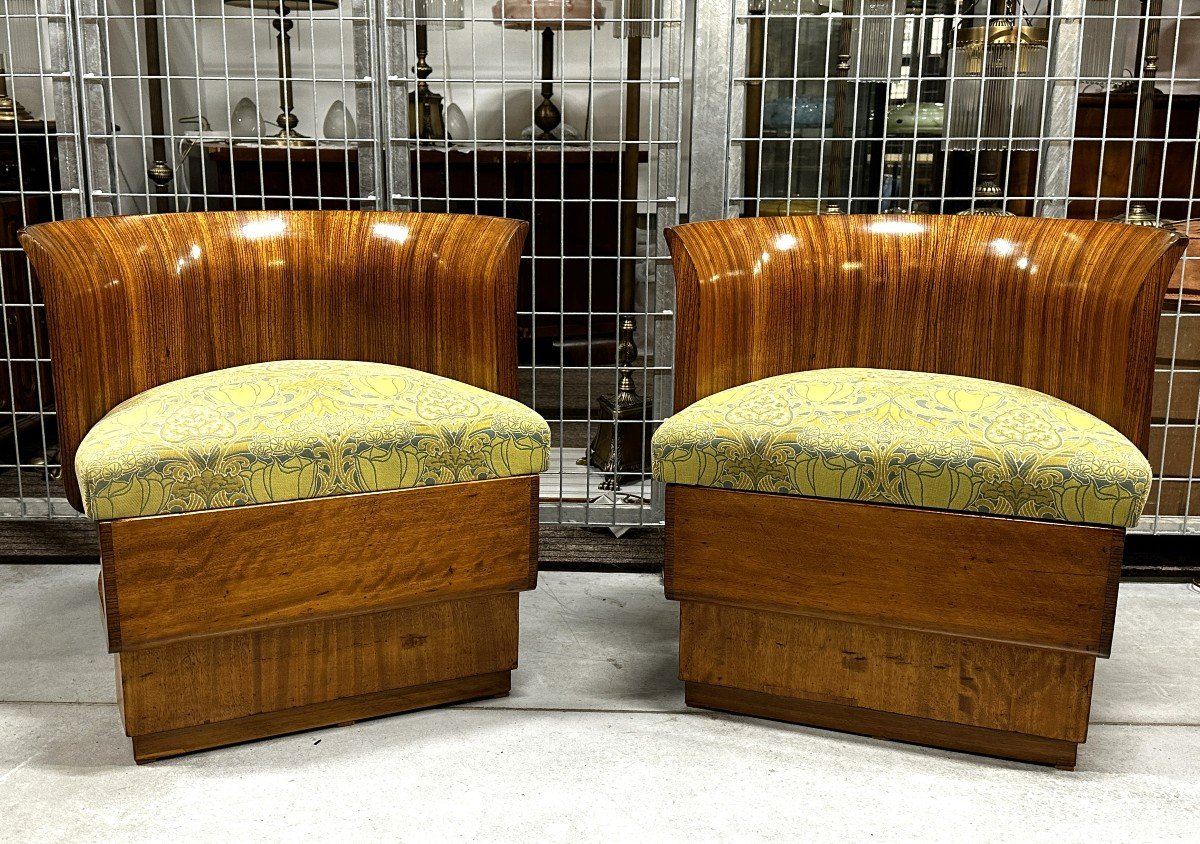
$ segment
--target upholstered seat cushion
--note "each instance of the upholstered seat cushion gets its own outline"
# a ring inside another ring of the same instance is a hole
[[[980,379],[925,373],[843,367],[794,373],[749,383],[704,398],[664,422],[653,438],[654,477],[665,482],[1115,526],[1135,525],[1150,493],[1151,466],[1137,448],[1110,425],[1070,404],[1034,390]]]
[[[115,407],[89,431],[77,451],[76,468],[87,515],[103,519],[192,511],[532,474],[547,468],[550,431],[542,417],[518,402],[460,382],[404,367],[365,362],[304,360],[261,363],[210,372],[153,387]]]

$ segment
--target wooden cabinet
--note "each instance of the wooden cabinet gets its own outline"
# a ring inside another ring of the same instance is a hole
[[[1110,217],[1125,212],[1132,168],[1138,93],[1134,92],[1080,94],[1076,118],[1076,139],[1073,146],[1068,217],[1079,218]],[[1176,95],[1172,97],[1157,91],[1152,98],[1151,140],[1146,142],[1147,159],[1145,196],[1158,196],[1160,183],[1163,200],[1157,211],[1168,219],[1184,219],[1197,215],[1189,206],[1189,197],[1200,195],[1200,172],[1194,167],[1198,150],[1197,129],[1200,113],[1200,95]]]
[[[561,359],[567,366],[610,365],[615,362],[617,301],[619,296],[620,152],[618,148],[576,149],[515,144],[471,147],[425,147],[410,156],[410,193],[414,210],[483,214],[527,220],[532,225],[521,268],[518,302],[521,363],[558,364]],[[357,149],[340,147],[259,148],[211,144],[205,147],[212,186],[208,208],[238,208],[297,209],[358,207],[359,201]]]
[[[31,274],[16,235],[24,226],[57,218],[61,205],[53,193],[58,188],[57,149],[53,123],[21,122],[16,132],[12,123],[0,123],[0,283],[3,299],[5,359],[0,369],[0,463],[29,465],[54,448],[57,436],[55,424],[39,425],[42,411],[53,411],[53,396],[44,311],[40,288]]]

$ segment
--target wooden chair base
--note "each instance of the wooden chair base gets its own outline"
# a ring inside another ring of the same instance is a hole
[[[1123,536],[1120,530],[766,494],[667,485],[666,596],[680,602],[680,672],[690,704],[891,739],[1069,768],[1074,767],[1077,745],[1086,741],[1095,659],[1109,653]]]
[[[1063,770],[1074,770],[1078,745],[1073,742],[1051,739],[1025,734],[950,723],[845,705],[814,701],[685,681],[685,700],[688,706],[753,716],[889,740],[1054,766]]]
[[[122,714],[138,763],[209,748],[459,701],[508,694],[510,672],[517,663],[517,594],[441,602],[391,611],[193,640],[117,654],[118,678]]]
[[[1077,744],[1086,739],[1094,658],[1088,655],[713,604],[681,602],[680,670],[689,704],[883,738],[1067,768],[1074,767]]]
[[[101,601],[116,662],[119,705],[138,762],[266,737],[448,703],[506,694],[518,658],[518,593],[536,585],[537,477],[523,477],[101,523]]]
[[[363,695],[193,727],[189,727],[131,737],[135,761],[139,764],[188,753],[335,725],[348,726],[358,721],[465,701],[506,696],[510,690],[510,672],[504,671]]]

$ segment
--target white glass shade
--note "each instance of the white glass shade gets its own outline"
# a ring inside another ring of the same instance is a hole
[[[342,100],[336,100],[331,106],[328,111],[323,124],[323,134],[325,138],[343,140],[357,137],[357,129],[356,122],[353,117],[348,111]]]
[[[257,140],[261,135],[262,121],[254,101],[247,97],[242,97],[237,103],[231,114],[230,123],[230,133],[234,140]]]

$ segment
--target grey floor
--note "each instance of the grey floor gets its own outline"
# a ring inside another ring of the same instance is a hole
[[[683,708],[674,662],[677,615],[655,575],[544,573],[537,591],[522,596],[521,664],[509,699],[403,715],[134,767],[115,707],[111,659],[104,651],[95,591],[95,567],[0,566],[0,841],[152,840],[627,841],[724,840],[961,840],[1070,842],[1200,840],[1200,594],[1183,585],[1125,584],[1121,591],[1113,659],[1098,664],[1090,736],[1072,773]]]

